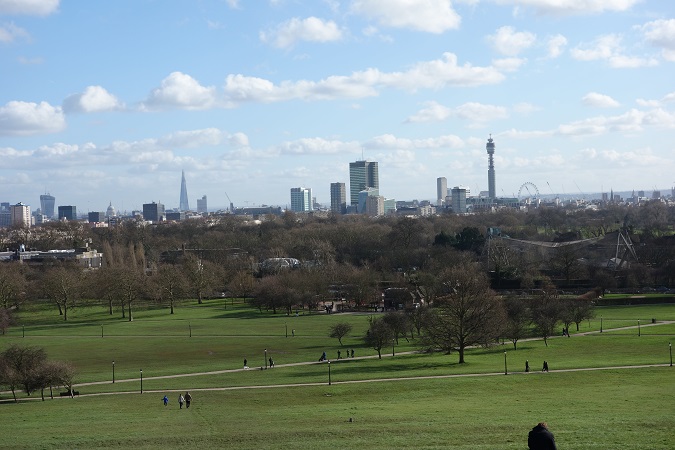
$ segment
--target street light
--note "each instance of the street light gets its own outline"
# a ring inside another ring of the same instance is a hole
[[[508,352],[504,351],[504,359],[505,375],[507,375],[508,374],[507,369],[507,353]]]
[[[331,385],[331,378],[330,359],[328,362],[328,384]]]
[[[641,336],[640,325],[640,319],[638,319],[638,336]]]
[[[112,364],[112,383],[115,383],[115,362],[113,359]]]
[[[670,362],[670,366],[672,367],[673,366],[672,351],[672,343],[669,343]]]
[[[142,395],[143,391],[143,372],[141,368],[140,370],[140,392]]]
[[[267,349],[264,350],[265,356],[265,369],[267,369]]]
[[[288,335],[288,329],[287,322],[285,322],[285,336],[287,339]]]
[[[103,338],[104,336],[103,325],[101,325],[101,337]]]
[[[601,334],[603,331],[603,319],[601,315],[600,331]]]
[[[392,338],[392,356],[395,356],[395,340],[396,339]]]

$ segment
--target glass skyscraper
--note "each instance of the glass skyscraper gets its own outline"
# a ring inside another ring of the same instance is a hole
[[[350,163],[350,204],[353,206],[358,207],[359,199],[359,193],[367,188],[372,188],[379,189],[379,184],[378,163],[370,161],[358,161]]]

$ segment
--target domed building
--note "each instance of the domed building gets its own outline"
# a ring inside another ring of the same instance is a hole
[[[107,217],[112,217],[117,216],[117,213],[115,208],[113,207],[111,201],[107,209],[106,214]]]

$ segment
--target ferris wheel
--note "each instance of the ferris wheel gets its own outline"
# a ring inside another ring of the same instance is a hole
[[[539,191],[535,184],[531,182],[524,182],[520,187],[518,193],[518,199],[531,198],[536,198],[540,197]]]

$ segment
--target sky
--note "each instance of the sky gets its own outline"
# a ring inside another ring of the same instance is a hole
[[[39,195],[49,191],[59,205],[75,205],[80,213],[105,210],[110,203],[120,211],[142,210],[142,203],[161,202],[169,209],[179,206],[181,171],[185,172],[191,208],[206,194],[210,209],[227,206],[290,205],[290,188],[309,187],[319,203],[330,204],[330,182],[349,182],[349,162],[365,159],[379,163],[380,195],[398,200],[436,200],[436,178],[445,176],[449,187],[465,185],[474,193],[487,190],[487,138],[494,138],[497,196],[514,197],[524,183],[533,183],[542,195],[662,189],[675,186],[675,1],[657,0],[0,0],[0,200],[39,207]]]

